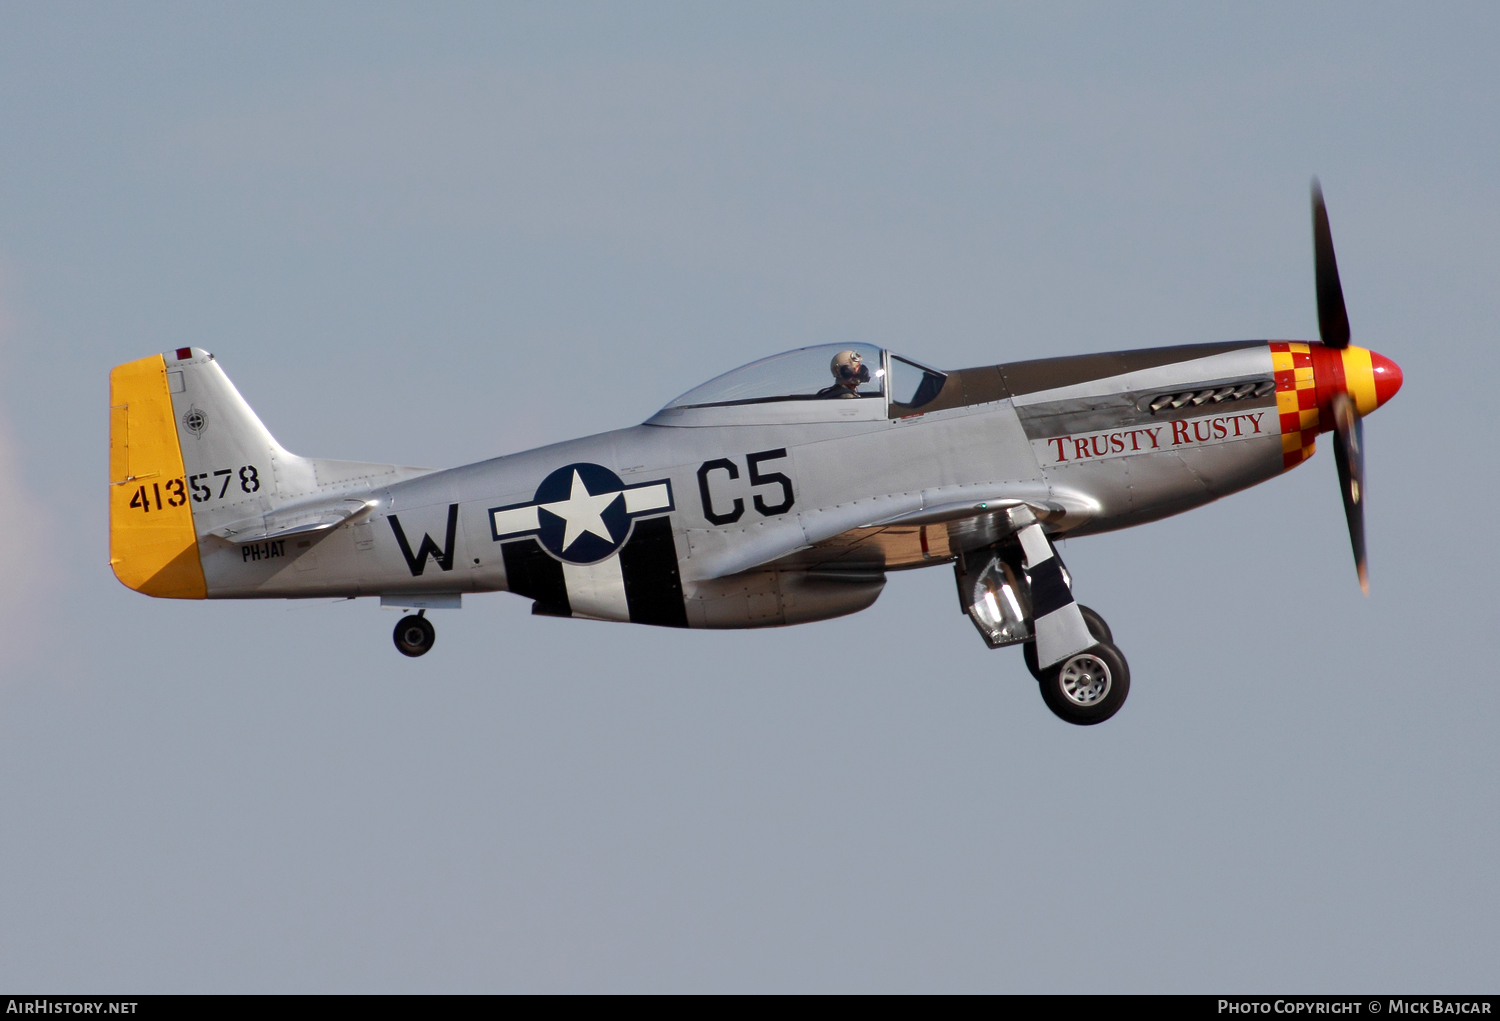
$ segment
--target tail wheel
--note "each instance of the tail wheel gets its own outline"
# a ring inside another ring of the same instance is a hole
[[[1078,608],[1093,638],[1100,643],[1112,643],[1112,633],[1103,618],[1089,607],[1079,604]],[[1040,681],[1044,677],[1039,669],[1035,641],[1027,641],[1023,647],[1023,656],[1030,672]]]
[[[409,657],[420,657],[431,649],[435,641],[435,628],[424,616],[410,615],[401,619],[396,626],[393,637],[397,650]]]
[[[1121,652],[1111,643],[1101,642],[1091,648],[1069,657],[1060,663],[1041,671],[1039,679],[1042,697],[1054,714],[1065,721],[1077,725],[1097,724],[1112,717],[1124,704],[1129,692],[1129,667]]]

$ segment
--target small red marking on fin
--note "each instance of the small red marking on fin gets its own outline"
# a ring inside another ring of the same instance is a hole
[[[176,358],[179,360],[189,360],[192,356],[191,348],[180,348],[176,350]]]

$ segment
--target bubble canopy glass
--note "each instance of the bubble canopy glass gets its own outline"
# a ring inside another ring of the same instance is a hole
[[[871,344],[845,344],[822,345],[798,349],[759,360],[721,375],[687,392],[668,404],[663,410],[739,405],[786,401],[805,401],[847,398],[834,390],[835,378],[830,367],[835,356],[844,351],[855,351],[869,372],[869,380],[860,385],[856,393],[858,398],[883,398],[886,369],[882,349]]]

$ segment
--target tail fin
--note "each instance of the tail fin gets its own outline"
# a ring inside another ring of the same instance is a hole
[[[358,496],[376,487],[425,473],[422,469],[298,457],[285,450],[272,436],[208,351],[182,347],[169,356],[157,355],[116,367],[111,374],[111,563],[118,578],[129,587],[154,596],[205,598],[207,591],[197,545],[199,537],[264,533],[275,528],[274,511],[291,504],[301,517],[318,516],[322,502]]]
[[[110,562],[116,576],[126,586],[149,595],[178,598],[206,598],[206,584],[198,552],[182,454],[178,440],[168,373],[161,354],[113,368],[110,378]]]

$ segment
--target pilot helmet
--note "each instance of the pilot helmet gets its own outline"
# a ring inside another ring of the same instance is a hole
[[[830,364],[830,369],[836,380],[840,383],[864,383],[870,381],[870,369],[862,363],[861,355],[856,351],[851,349],[842,351],[835,355]]]

